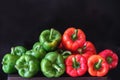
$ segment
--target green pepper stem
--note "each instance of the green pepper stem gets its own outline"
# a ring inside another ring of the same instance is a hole
[[[77,62],[75,57],[72,58],[73,63],[73,67],[77,69],[78,67],[79,69],[80,64]]]
[[[72,34],[72,39],[75,40],[77,39],[78,29],[75,29],[75,31],[73,35]]]
[[[112,57],[108,56],[106,59],[109,64],[112,62]]]
[[[49,40],[51,40],[52,39],[53,31],[55,29],[51,28],[50,33]]]
[[[14,47],[12,47],[11,50],[11,54],[14,54]]]
[[[100,60],[96,63],[95,64],[94,68],[95,66],[95,69],[99,70],[101,66],[102,60],[103,59],[98,59]]]
[[[69,55],[73,54],[69,51],[64,51],[62,54],[63,58],[66,59]]]
[[[59,73],[61,70],[61,69],[58,65],[54,64],[52,64],[52,68],[53,66]]]

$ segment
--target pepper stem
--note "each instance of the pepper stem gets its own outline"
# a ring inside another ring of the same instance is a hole
[[[77,39],[78,29],[75,29],[73,36],[72,34],[72,39],[75,40]]]
[[[95,66],[95,69],[99,70],[101,66],[102,60],[103,59],[98,59],[100,60],[96,63],[95,64],[94,68]]]
[[[78,67],[79,69],[80,64],[77,62],[75,57],[72,58],[73,63],[73,67],[77,69]]]
[[[77,51],[81,54],[83,53],[82,47],[81,49],[80,47]]]
[[[14,47],[12,47],[11,50],[11,54],[14,54]]]
[[[52,39],[53,31],[55,29],[51,28],[50,33],[49,40],[51,40]]]
[[[81,47],[83,48],[78,48],[77,52],[78,51],[81,55],[83,52],[86,48],[86,46]]]
[[[64,51],[62,54],[63,58],[66,59],[69,55],[73,54],[69,51]]]
[[[112,62],[112,57],[108,56],[106,59],[109,64]]]
[[[53,66],[59,73],[61,70],[61,69],[58,65],[54,64],[52,64],[52,68]]]

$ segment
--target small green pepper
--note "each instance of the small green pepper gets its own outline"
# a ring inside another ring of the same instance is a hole
[[[16,62],[15,67],[18,71],[18,73],[21,77],[26,78],[30,78],[34,76],[36,73],[37,75],[37,73],[39,70],[39,62],[35,57],[28,55],[22,55]]]
[[[45,30],[42,32],[41,33],[39,37],[39,40],[43,47],[46,51],[51,51],[55,50],[60,43],[61,39],[61,35],[60,32],[52,28],[51,30]]]
[[[65,72],[65,68],[63,56],[60,54],[56,52],[50,52],[46,54],[46,55],[42,60],[40,66],[41,64],[41,70],[44,75],[49,78],[54,77],[59,77]]]
[[[37,57],[41,60],[46,54],[46,52],[44,48],[42,46],[40,42],[36,42],[33,46],[33,49],[31,49],[38,52],[38,55],[35,56]]]
[[[12,47],[11,50],[11,54],[20,56],[24,54],[26,54],[24,53],[28,50],[24,47],[22,46],[15,46],[17,47]]]
[[[2,70],[6,73],[10,73],[8,74],[13,73],[17,72],[16,68],[15,67],[16,62],[19,57],[20,56],[9,54],[11,53],[6,53],[8,54],[5,54],[2,60]]]

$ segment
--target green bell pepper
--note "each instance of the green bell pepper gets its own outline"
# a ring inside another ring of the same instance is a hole
[[[17,72],[16,68],[15,67],[16,62],[19,57],[20,56],[9,54],[11,53],[6,53],[8,54],[5,54],[2,60],[2,69],[4,72],[9,74]]]
[[[26,54],[24,53],[28,50],[24,47],[22,46],[15,46],[17,47],[12,47],[11,50],[11,54],[20,56],[24,54]]]
[[[44,75],[49,78],[54,77],[59,77],[65,72],[65,68],[63,56],[60,54],[56,52],[50,52],[48,53],[47,53],[45,57],[41,60],[41,65],[40,63],[41,67],[41,70]]]
[[[37,73],[39,70],[39,62],[35,57],[28,55],[22,55],[16,62],[15,67],[18,71],[18,73],[21,77],[26,78],[30,78],[34,76],[36,73],[37,75]]]
[[[61,39],[61,33],[58,31],[52,28],[50,29],[52,30],[45,30],[42,32],[41,33],[39,37],[39,40],[43,47],[46,51],[51,51],[55,50],[60,43]]]
[[[46,54],[46,52],[44,48],[42,46],[40,42],[37,42],[33,45],[33,49],[31,50],[39,52],[37,53],[39,54],[35,56],[37,57],[41,60]]]

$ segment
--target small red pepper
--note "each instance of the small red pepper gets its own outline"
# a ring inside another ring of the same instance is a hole
[[[104,58],[99,55],[92,55],[92,56],[88,58],[88,73],[92,76],[104,76],[108,73],[109,69],[109,65],[107,63]]]
[[[87,59],[91,56],[95,54],[96,54],[96,49],[94,45],[91,41],[86,41],[83,47],[78,49],[78,53],[82,54],[82,56],[83,56]]]
[[[79,48],[83,46],[86,40],[86,37],[84,32],[80,29],[76,29],[72,27],[70,28],[69,28],[66,30],[65,31],[62,38],[62,43],[64,47],[68,50],[73,51],[75,51]]]
[[[110,69],[112,69],[116,67],[117,67],[118,63],[118,58],[117,54],[113,52],[113,51],[109,49],[106,49],[102,51],[98,54],[101,56],[104,58],[105,58],[106,61],[109,65]]]
[[[87,71],[88,67],[87,69],[87,62],[85,58],[86,57],[84,57],[79,54],[73,54],[75,55],[71,54],[73,55],[68,56],[65,61],[66,69],[66,73],[71,76],[74,77],[80,76],[84,75]]]

